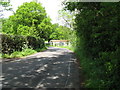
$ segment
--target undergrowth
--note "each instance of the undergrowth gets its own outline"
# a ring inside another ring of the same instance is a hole
[[[44,48],[40,49],[41,48],[37,49],[34,50],[29,48],[25,49],[24,49],[21,51],[16,51],[10,54],[0,54],[1,58],[19,58],[29,55],[39,52],[41,52],[47,49],[45,46]]]

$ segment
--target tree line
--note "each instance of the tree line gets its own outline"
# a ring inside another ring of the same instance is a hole
[[[26,55],[32,54],[36,52],[38,52],[45,48],[45,44],[44,43],[45,41],[49,41],[52,39],[57,39],[59,40],[64,39],[68,40],[70,36],[72,33],[71,29],[65,26],[60,25],[57,23],[53,24],[51,23],[51,19],[47,14],[45,9],[42,5],[41,3],[31,2],[25,2],[27,3],[23,3],[23,5],[19,6],[17,10],[13,13],[14,14],[8,17],[10,18],[3,18],[3,16],[1,13],[0,21],[2,24],[2,28],[0,28],[2,32],[2,34],[0,34],[0,38],[2,39],[2,42],[0,46],[2,49],[1,48],[2,56],[3,58],[7,58],[22,57]],[[12,8],[9,8],[9,2],[0,2],[0,5],[5,8],[4,9],[5,11],[7,7],[9,9],[7,10],[12,10],[13,12]],[[0,55],[1,57],[1,52]]]
[[[50,17],[47,14],[44,7],[43,7],[41,3],[32,2],[28,3],[27,2],[23,4],[24,5],[19,6],[15,13],[7,19],[3,19],[1,20],[2,22],[2,33],[14,35],[18,35],[31,36],[42,38],[45,40],[49,40],[48,41],[52,39],[68,39],[69,34],[70,32],[70,28],[66,27],[67,26],[62,26],[56,23],[57,24],[52,24],[51,21]]]
[[[120,2],[75,2],[66,2],[65,5],[66,5],[65,9],[68,10],[70,10],[72,12],[76,12],[75,16],[75,20],[74,29],[76,32],[77,37],[76,48],[76,52],[80,60],[80,65],[82,66],[85,76],[85,84],[84,86],[88,88],[94,88],[107,89],[111,88],[117,90],[119,90],[120,88],[120,69],[120,58],[119,60],[120,52],[120,21],[119,23],[120,15],[120,11],[119,13],[120,7]]]

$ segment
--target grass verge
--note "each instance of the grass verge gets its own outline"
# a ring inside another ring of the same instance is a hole
[[[19,58],[33,54],[39,52],[41,52],[47,49],[45,46],[44,48],[40,49],[33,50],[33,49],[28,48],[21,51],[16,51],[10,54],[0,54],[0,58]]]

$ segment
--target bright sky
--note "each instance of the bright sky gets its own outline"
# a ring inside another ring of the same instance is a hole
[[[58,10],[62,9],[61,2],[63,0],[37,0],[40,1],[42,4],[44,8],[45,6],[46,11],[48,15],[48,17],[49,15],[52,20],[52,23],[58,23],[59,22],[58,19]],[[18,0],[20,1],[16,0],[11,0],[11,4],[13,8],[14,11],[16,11],[17,7],[21,5],[25,2],[30,2],[34,0]],[[5,17],[7,17],[13,14],[11,12],[7,12],[6,14],[5,12]]]

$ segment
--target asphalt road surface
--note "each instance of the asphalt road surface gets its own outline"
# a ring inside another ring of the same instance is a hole
[[[2,87],[5,88],[42,88],[78,88],[80,87],[79,72],[79,68],[77,64],[76,63],[76,59],[72,51],[69,50],[64,48],[49,47],[47,51],[36,53],[38,54],[31,55],[25,58],[11,61],[9,62],[2,62],[2,77],[1,75],[2,83]]]

